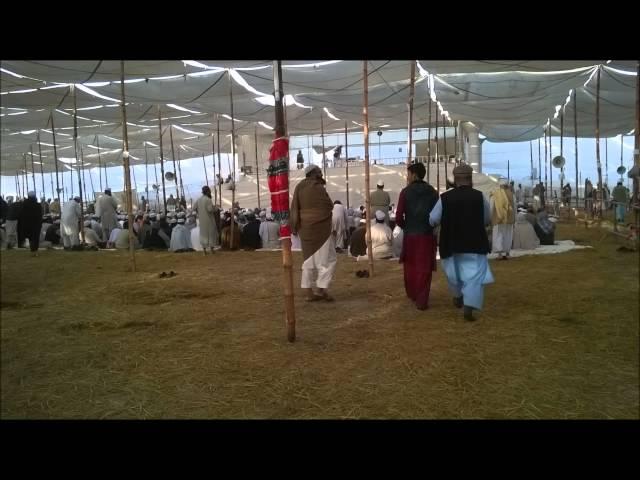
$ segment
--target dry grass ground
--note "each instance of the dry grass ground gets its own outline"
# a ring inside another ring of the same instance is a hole
[[[557,238],[578,240],[595,248],[555,255],[524,257],[505,262],[490,262],[497,281],[486,289],[485,308],[475,323],[464,323],[460,310],[453,309],[441,269],[434,276],[430,309],[419,313],[404,296],[401,266],[394,262],[378,262],[375,278],[358,279],[354,272],[363,267],[340,255],[333,292],[337,302],[306,304],[297,296],[298,340],[287,344],[281,293],[281,254],[232,252],[205,257],[200,254],[137,253],[138,273],[128,273],[128,253],[47,251],[32,259],[26,251],[3,251],[1,266],[1,418],[581,418],[639,418],[638,254],[616,251],[625,242],[596,229],[560,224]],[[299,286],[301,255],[294,254],[295,283]],[[175,278],[158,279],[160,271],[177,271]]]

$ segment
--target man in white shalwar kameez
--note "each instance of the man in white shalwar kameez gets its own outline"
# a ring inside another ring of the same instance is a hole
[[[169,250],[172,252],[182,252],[189,251],[193,250],[191,239],[191,234],[189,229],[185,225],[185,219],[180,217],[177,221],[177,225],[172,229],[172,231]]]
[[[65,203],[62,211],[60,228],[60,232],[65,250],[73,248],[76,249],[80,246],[79,229],[79,223],[81,216],[80,197],[76,196],[71,200]]]
[[[348,220],[346,208],[342,205],[340,201],[336,200],[334,203],[332,215],[332,229],[336,237],[336,247],[341,250],[345,248],[348,234]]]
[[[516,222],[514,227],[513,242],[513,249],[532,250],[536,248],[540,245],[540,241],[535,232],[534,228],[528,220],[527,217],[526,211],[519,211],[516,217]]]
[[[217,227],[214,216],[219,214],[213,203],[211,191],[207,185],[202,188],[202,196],[196,202],[193,207],[193,212],[197,213],[199,222],[200,236],[200,243],[206,256],[208,247],[213,255],[214,251],[214,247],[218,245],[218,234]]]
[[[118,227],[117,216],[117,202],[111,195],[111,190],[107,188],[102,196],[99,197],[96,203],[96,215],[100,217],[100,221],[102,229],[102,238],[104,242],[108,242],[110,237],[111,231]]]
[[[198,226],[196,221],[196,226],[190,229],[190,233],[192,245],[195,251],[203,251],[203,248],[200,243],[200,229],[199,224]]]
[[[490,207],[491,211],[491,222],[493,226],[492,235],[492,252],[501,254],[500,259],[507,260],[512,247],[515,219],[516,199],[506,180],[502,179],[500,183],[500,187],[491,193]]]
[[[372,223],[371,228],[371,235],[373,258],[376,259],[387,259],[393,256],[392,244],[393,236],[392,230],[390,228],[385,222],[386,214],[380,210],[375,211],[375,223]]]
[[[432,226],[440,225],[440,239],[439,248],[442,266],[445,273],[450,291],[453,296],[453,303],[456,308],[464,308],[464,318],[468,321],[475,320],[472,311],[482,309],[484,294],[484,285],[495,282],[487,258],[489,247],[485,226],[491,221],[490,206],[481,192],[472,188],[472,167],[462,164],[453,169],[455,187],[443,193],[428,217]]]
[[[271,214],[266,214],[266,220],[260,224],[259,230],[259,234],[261,238],[262,244],[262,249],[277,249],[281,247],[279,236],[279,231],[280,229],[279,224],[274,221]]]

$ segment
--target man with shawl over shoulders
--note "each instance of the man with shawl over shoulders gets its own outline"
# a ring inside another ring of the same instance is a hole
[[[332,231],[332,224],[333,204],[325,188],[326,182],[322,177],[322,170],[316,165],[309,165],[305,170],[305,179],[299,182],[295,189],[291,206],[290,223],[292,233],[298,235],[301,242],[303,257],[301,288],[307,291],[307,301],[315,301],[320,300],[333,301],[332,297],[328,295],[327,291],[335,272],[337,260],[336,249],[336,239]],[[318,289],[318,293],[312,292],[315,285]],[[317,272],[317,279],[313,279]]]
[[[491,194],[490,206],[491,210],[491,221],[493,226],[492,235],[492,251],[502,255],[499,259],[507,260],[509,256],[513,241],[513,234],[515,219],[516,201],[514,195],[507,182],[506,179],[502,179],[499,188],[493,191]]]

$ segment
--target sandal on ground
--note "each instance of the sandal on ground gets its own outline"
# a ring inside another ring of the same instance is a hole
[[[306,302],[313,302],[320,301],[324,300],[324,296],[315,294],[312,296],[307,296],[305,299]]]

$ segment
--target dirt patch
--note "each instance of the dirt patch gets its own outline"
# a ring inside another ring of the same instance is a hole
[[[297,342],[287,343],[282,290],[282,258],[280,252],[222,252],[204,261],[202,255],[136,252],[137,272],[129,272],[129,252],[87,252],[79,257],[53,251],[32,259],[11,251],[2,253],[0,295],[2,303],[0,415],[4,418],[577,418],[639,418],[638,264],[615,250],[625,242],[595,229],[558,223],[557,239],[580,239],[595,248],[554,255],[515,258],[508,262],[489,262],[497,282],[486,287],[485,306],[471,325],[463,320],[461,311],[453,307],[442,269],[434,272],[429,309],[421,313],[405,296],[402,269],[396,262],[377,262],[375,276],[361,280],[354,275],[364,266],[341,254],[330,292],[336,302],[305,303],[300,288],[301,253],[293,252]],[[160,270],[180,273],[172,279],[157,279]],[[35,300],[45,299],[46,305],[31,304],[26,292],[36,292]]]
[[[4,300],[0,302],[0,309],[4,310],[19,309],[17,310],[28,309],[34,309],[41,308],[45,305],[42,303],[28,303],[9,301],[4,301]]]

